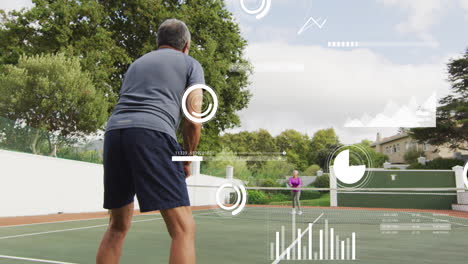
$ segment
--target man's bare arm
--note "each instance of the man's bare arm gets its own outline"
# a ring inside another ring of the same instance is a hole
[[[201,134],[201,123],[195,123],[185,117],[183,124],[182,130],[183,140],[183,146],[188,155],[193,155],[196,150],[198,146]],[[203,97],[203,89],[196,89],[190,93],[187,99],[187,109],[189,113],[195,112],[196,113],[201,113],[202,109]],[[189,168],[190,162],[184,162],[184,167],[187,177],[190,176],[190,172]]]
[[[193,155],[196,150],[198,146],[201,134],[201,124],[199,123],[195,123],[185,118],[182,131],[183,137],[183,146],[188,155]]]

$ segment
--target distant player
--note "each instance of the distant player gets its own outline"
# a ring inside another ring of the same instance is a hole
[[[200,137],[201,125],[184,120],[182,132],[184,141],[184,151],[176,141],[176,133],[182,116],[181,105],[182,97],[186,89],[195,84],[204,84],[204,74],[201,65],[194,59],[188,55],[191,37],[187,26],[181,21],[174,19],[168,19],[161,24],[157,32],[158,49],[141,57],[131,64],[126,74],[121,88],[119,101],[107,124],[104,142],[104,208],[110,209],[110,223],[100,245],[96,259],[97,264],[110,264],[119,263],[122,251],[124,239],[130,227],[134,208],[134,194],[138,199],[141,212],[160,210],[172,240],[169,263],[178,264],[188,264],[195,263],[195,225],[191,210],[185,178],[190,175],[189,163],[173,162],[171,158],[185,151],[190,155],[196,150]],[[192,102],[187,107],[188,112],[201,112],[202,90],[198,89],[190,94],[187,102]]]
[[[298,209],[297,213],[298,215],[302,215],[302,213],[300,205],[300,197],[301,191],[299,190],[292,190],[292,214],[296,214],[295,206],[296,208],[296,205]],[[300,178],[299,176],[298,178],[298,172],[299,171],[295,170],[293,172],[293,176],[289,178],[288,185],[293,188],[299,188],[302,186],[302,182]]]

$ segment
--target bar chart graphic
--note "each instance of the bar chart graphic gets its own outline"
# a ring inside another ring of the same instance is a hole
[[[356,260],[356,232],[351,232],[350,236],[341,236],[336,231],[334,227],[330,226],[326,218],[322,228],[313,227],[322,218],[323,213],[313,221],[307,224],[304,229],[296,228],[296,216],[292,215],[291,231],[290,234],[291,238],[289,239],[284,224],[279,231],[275,231],[274,241],[270,243],[270,254],[269,258],[273,261],[272,264],[276,264],[283,260],[312,260]]]

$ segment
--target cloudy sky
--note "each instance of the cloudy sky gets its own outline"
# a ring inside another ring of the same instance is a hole
[[[446,64],[450,57],[459,56],[468,46],[468,0],[226,0],[227,6],[241,26],[242,33],[249,43],[246,54],[255,68],[250,87],[253,96],[248,108],[240,112],[242,126],[232,131],[266,129],[275,135],[286,129],[292,128],[311,135],[318,129],[334,127],[343,143],[354,143],[366,138],[373,140],[378,130],[385,136],[390,136],[397,131],[400,119],[389,116],[379,120],[390,109],[405,109],[414,104],[424,105],[435,92],[438,98],[448,94],[449,85],[446,81]],[[368,117],[380,124],[387,120],[380,128],[360,127],[344,127],[348,120],[361,121]],[[32,5],[29,0],[1,1],[0,8],[9,10]],[[359,46],[343,47],[329,46],[339,42],[358,42]]]
[[[353,143],[365,138],[373,140],[378,131],[389,137],[396,132],[403,120],[388,116],[381,128],[345,128],[346,121],[352,119],[360,120],[363,116],[378,119],[391,108],[411,109],[410,105],[416,102],[422,106],[436,93],[439,98],[447,94],[449,90],[445,65],[450,57],[459,56],[468,46],[468,34],[463,34],[468,26],[468,0],[271,0],[269,11],[258,20],[254,11],[262,6],[262,0],[228,0],[228,7],[241,25],[242,33],[249,42],[247,54],[257,70],[251,79],[252,99],[248,109],[241,111],[242,127],[234,130],[255,130],[259,128],[265,128],[275,135],[290,127],[312,135],[317,129],[334,127],[344,143]],[[329,42],[358,42],[360,47],[329,47]],[[300,28],[306,28],[299,34]],[[275,66],[265,67],[270,64]]]

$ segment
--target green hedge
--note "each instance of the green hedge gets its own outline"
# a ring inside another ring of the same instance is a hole
[[[268,196],[263,191],[259,190],[247,190],[248,199],[248,203],[251,204],[266,204],[270,201],[268,201]]]
[[[428,169],[435,170],[440,169],[440,170],[444,169],[449,170],[458,165],[460,166],[464,166],[464,161],[457,159],[448,159],[438,158],[428,162],[424,165],[418,163],[414,163],[409,166],[408,169]]]
[[[291,195],[291,191],[287,190],[283,191],[269,190],[247,190],[248,198],[248,204],[267,204],[281,202],[290,202],[292,198]],[[311,200],[320,199],[322,196],[320,192],[316,191],[302,191],[300,199],[303,200]]]

